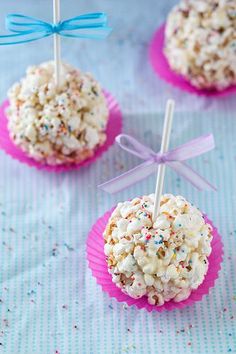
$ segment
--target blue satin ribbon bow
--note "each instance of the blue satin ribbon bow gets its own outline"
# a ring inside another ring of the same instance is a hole
[[[104,13],[91,13],[74,17],[60,22],[56,24],[43,21],[36,18],[19,14],[10,14],[6,16],[6,28],[14,34],[0,36],[0,45],[10,45],[30,42],[56,34],[64,37],[98,39],[103,39],[111,32],[111,28],[107,24],[107,15]]]

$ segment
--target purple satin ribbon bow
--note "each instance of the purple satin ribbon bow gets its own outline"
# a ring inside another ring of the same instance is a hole
[[[170,167],[176,172],[183,177],[200,190],[215,190],[217,189],[184,162],[184,161],[195,157],[205,153],[215,148],[214,138],[212,134],[201,136],[165,153],[161,154],[160,152],[156,153],[148,147],[142,144],[134,138],[125,134],[121,134],[116,137],[116,141],[122,149],[146,161],[145,162],[119,176],[98,186],[100,188],[109,193],[115,193],[124,189],[145,178],[156,171],[159,164],[165,164]]]

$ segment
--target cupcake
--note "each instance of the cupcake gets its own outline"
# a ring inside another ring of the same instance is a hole
[[[172,70],[183,76],[194,86],[199,89],[217,90],[219,91],[236,84],[236,2],[233,0],[208,0],[204,1],[200,0],[182,0],[179,5],[175,6],[168,16],[165,32],[165,45],[164,52],[167,59]]]
[[[59,87],[55,87],[54,74],[54,62],[47,62],[36,66],[29,67],[24,78],[19,82],[14,84],[8,92],[9,106],[6,112],[8,120],[8,127],[11,139],[19,147],[30,157],[43,164],[58,166],[76,164],[94,155],[95,150],[100,146],[104,144],[106,140],[106,128],[108,120],[108,110],[105,97],[99,84],[90,74],[84,73],[67,64],[62,64],[60,83]]]
[[[163,195],[161,199],[160,212],[156,220],[152,221],[152,216],[154,205],[154,194],[153,194],[118,204],[111,216],[104,232],[105,245],[104,249],[109,273],[111,274],[112,280],[121,291],[135,299],[146,297],[149,304],[157,306],[161,306],[168,301],[180,302],[188,298],[192,291],[196,290],[202,283],[208,270],[208,258],[211,253],[212,227],[205,221],[201,212],[181,196],[174,196],[170,194]]]

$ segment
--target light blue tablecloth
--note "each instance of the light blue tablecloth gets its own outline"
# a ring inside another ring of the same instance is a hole
[[[61,0],[63,18],[90,11],[107,11],[115,32],[105,41],[96,42],[87,40],[63,40],[63,56],[65,60],[87,71],[92,71],[105,88],[111,91],[119,101],[124,116],[124,132],[132,134],[157,149],[157,142],[162,129],[164,105],[167,98],[172,97],[178,102],[171,142],[172,147],[207,132],[214,132],[217,148],[212,152],[191,162],[192,166],[218,186],[218,193],[199,193],[168,169],[166,177],[165,191],[184,195],[208,214],[220,231],[225,245],[225,254],[222,271],[215,287],[202,302],[184,310],[158,314],[125,307],[105,295],[92,277],[86,261],[85,242],[90,228],[99,216],[119,201],[154,191],[154,176],[114,196],[107,195],[96,188],[97,184],[118,174],[137,164],[139,160],[121,151],[115,146],[93,165],[81,170],[59,175],[40,172],[21,164],[0,152],[0,265],[0,353],[15,354],[106,354],[217,353],[236,352],[236,220],[235,216],[236,198],[236,142],[236,103],[235,96],[218,99],[207,99],[186,94],[170,87],[156,78],[147,59],[147,47],[154,30],[161,24],[174,1],[101,0],[95,1]],[[23,75],[27,65],[50,59],[52,55],[52,40],[48,38],[41,41],[16,47],[0,47],[0,89],[1,101],[5,98],[8,87]],[[0,3],[0,27],[3,31],[4,15],[9,12],[18,12],[49,20],[51,15],[51,1],[20,0]]]

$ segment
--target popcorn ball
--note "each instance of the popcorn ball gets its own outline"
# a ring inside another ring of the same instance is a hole
[[[160,306],[171,300],[177,302],[187,299],[193,290],[198,288],[203,281],[208,269],[208,257],[211,253],[212,227],[206,223],[202,214],[197,208],[188,202],[181,196],[174,196],[170,194],[163,195],[161,199],[160,212],[156,220],[152,221],[152,215],[154,207],[154,194],[119,203],[110,218],[104,233],[105,244],[104,248],[109,272],[112,276],[112,281],[126,294],[136,299],[146,296],[150,304]]]
[[[10,136],[14,143],[18,146],[29,156],[41,163],[52,165],[73,164],[78,163],[92,156],[96,148],[104,144],[106,137],[106,129],[108,118],[108,110],[105,97],[99,84],[90,74],[83,73],[67,64],[62,64],[60,83],[56,88],[54,77],[54,62],[47,62],[36,66],[28,67],[25,78],[11,87],[8,93],[10,105],[6,112],[8,120],[8,125]]]
[[[168,16],[165,33],[165,47],[164,51],[171,68],[176,72],[184,76],[191,84],[199,89],[215,89],[219,91],[236,84],[236,0],[182,0],[179,5],[175,6]]]

